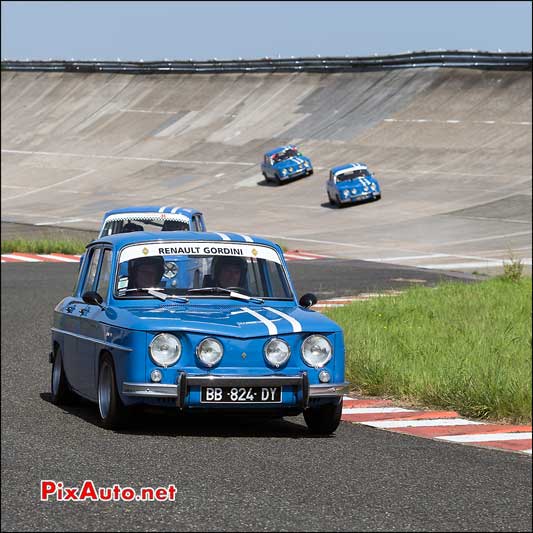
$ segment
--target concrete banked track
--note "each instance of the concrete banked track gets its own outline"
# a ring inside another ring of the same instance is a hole
[[[531,258],[531,72],[440,68],[421,68],[342,74],[188,74],[148,75],[2,72],[2,220],[96,229],[105,210],[124,205],[150,204],[194,206],[203,210],[210,229],[271,236],[291,247],[339,257],[380,260],[402,264],[466,269],[491,265],[484,260],[508,258],[511,250],[518,257]],[[332,209],[326,202],[325,181],[329,167],[358,160],[368,163],[383,187],[383,200],[346,209]],[[297,143],[315,164],[315,175],[280,187],[265,185],[258,166],[265,150],[289,142]]]

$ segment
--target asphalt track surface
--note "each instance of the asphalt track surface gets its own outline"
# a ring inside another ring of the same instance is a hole
[[[137,418],[128,431],[108,432],[97,426],[96,411],[90,403],[60,409],[49,402],[50,367],[48,359],[52,307],[69,291],[74,282],[76,265],[44,264],[2,264],[2,522],[1,531],[262,531],[531,531],[531,457],[413,437],[342,422],[334,437],[318,438],[309,436],[302,417],[273,421],[223,417],[181,420],[170,415],[148,414]],[[177,485],[176,502],[145,503],[137,502],[39,502],[39,485],[41,479],[52,479],[77,488],[88,478],[98,487],[129,486],[133,487]]]

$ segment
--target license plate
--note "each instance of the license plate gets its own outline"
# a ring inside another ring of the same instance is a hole
[[[235,404],[258,403],[281,403],[281,397],[282,387],[201,387],[201,403],[226,403]]]

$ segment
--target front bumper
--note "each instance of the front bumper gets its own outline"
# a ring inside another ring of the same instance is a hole
[[[376,191],[372,191],[372,192],[344,197],[344,196],[340,198],[341,203],[352,203],[371,199],[376,197],[380,195],[380,192]]]
[[[175,399],[177,408],[184,408],[187,404],[187,396],[192,387],[200,387],[204,386],[215,387],[236,387],[279,386],[291,388],[297,394],[301,408],[307,408],[310,399],[342,396],[350,383],[310,385],[307,372],[303,372],[298,375],[288,376],[283,375],[253,376],[195,375],[188,375],[184,372],[179,372],[176,384],[144,383],[123,383],[122,394],[129,397],[146,398],[165,398]]]
[[[312,169],[313,168],[309,167],[308,168],[304,168],[296,170],[291,173],[287,173],[286,175],[281,175],[280,178],[281,180],[285,179],[289,179],[295,177],[305,174],[306,174],[312,170]]]

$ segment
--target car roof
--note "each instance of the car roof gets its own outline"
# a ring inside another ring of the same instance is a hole
[[[335,174],[350,170],[355,170],[368,169],[367,165],[363,163],[350,163],[342,165],[341,165],[331,168],[331,173]]]
[[[178,231],[153,232],[145,231],[139,231],[124,233],[120,233],[102,237],[91,242],[87,246],[97,243],[108,243],[117,249],[127,245],[143,242],[154,241],[164,242],[179,241],[217,241],[222,243],[226,242],[256,244],[270,246],[276,248],[280,248],[276,243],[260,237],[231,232],[205,232],[183,231]]]
[[[265,155],[270,156],[284,151],[291,148],[297,149],[295,145],[287,145],[285,146],[281,146],[273,149],[265,153]]]
[[[157,214],[166,213],[176,213],[184,215],[190,218],[196,214],[202,214],[200,211],[194,208],[181,207],[169,205],[158,206],[132,206],[114,209],[106,212],[104,215],[104,220],[109,216],[118,214],[137,213],[153,213]]]

